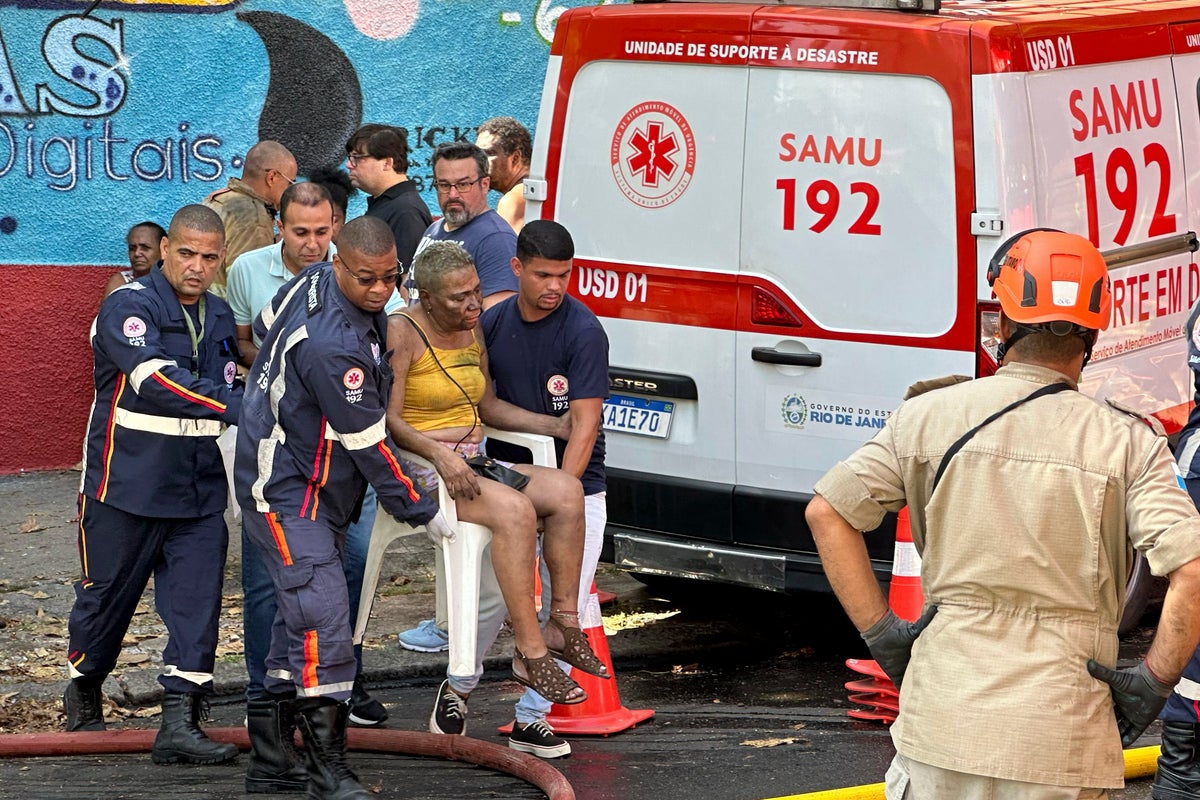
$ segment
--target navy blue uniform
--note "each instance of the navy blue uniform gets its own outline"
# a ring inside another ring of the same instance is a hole
[[[553,416],[568,414],[571,398],[606,398],[608,394],[608,340],[601,325],[593,313],[577,299],[567,295],[558,308],[543,319],[532,322],[522,321],[516,296],[512,296],[485,311],[481,322],[488,354],[489,366],[497,397],[527,410]],[[581,479],[585,496],[603,492],[606,488],[604,433],[602,429],[597,436],[589,462]],[[508,461],[529,462],[528,452],[499,441],[488,441],[488,455]],[[555,439],[556,453],[561,465],[566,445],[565,440]]]
[[[1200,723],[1200,649],[1198,649],[1185,668],[1180,682],[1170,697],[1161,715],[1162,719],[1178,722]],[[1194,501],[1200,508],[1200,419],[1200,405],[1193,408],[1183,429],[1180,434],[1176,449],[1179,466],[1186,488]],[[1191,308],[1184,332],[1187,341],[1188,363],[1193,375],[1195,401],[1200,404],[1200,300]]]
[[[276,587],[278,610],[267,665],[266,690],[279,693],[295,686],[299,695],[348,699],[357,672],[351,643],[347,588],[339,553],[340,541],[362,500],[368,481],[375,487],[381,506],[399,520],[425,523],[437,513],[436,503],[422,495],[404,471],[397,448],[387,434],[385,413],[393,377],[386,357],[386,316],[356,308],[340,293],[330,263],[311,266],[283,287],[254,324],[264,341],[251,371],[240,420],[235,471],[235,490],[248,536],[261,550]]]
[[[227,480],[215,437],[238,418],[242,389],[234,384],[238,354],[233,314],[222,299],[206,294],[203,318],[192,319],[198,340],[194,346],[182,305],[158,265],[145,277],[116,289],[102,304],[93,333],[95,401],[88,426],[82,482],[79,539],[81,574],[69,623],[69,658],[72,676],[102,680],[115,665],[122,639],[151,574],[156,577],[155,604],[171,635],[164,651],[165,674],[159,680],[168,691],[187,692],[211,687],[227,538],[223,515],[228,499]]]

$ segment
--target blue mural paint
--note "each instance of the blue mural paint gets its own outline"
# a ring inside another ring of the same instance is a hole
[[[554,21],[567,7],[594,4],[595,0],[351,0],[306,4],[277,0],[236,0],[201,6],[168,1],[106,0],[84,18],[87,0],[0,0],[0,214],[0,262],[27,264],[122,263],[126,227],[142,218],[166,222],[180,205],[198,201],[240,172],[244,154],[260,136],[280,139],[295,151],[302,170],[343,160],[345,138],[360,122],[375,121],[403,126],[410,132],[410,175],[432,209],[437,207],[428,163],[433,148],[442,141],[473,140],[476,126],[489,116],[513,115],[533,130]],[[362,195],[352,201],[351,217],[363,212]]]

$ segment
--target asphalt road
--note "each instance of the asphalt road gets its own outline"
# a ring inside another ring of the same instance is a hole
[[[627,708],[654,708],[654,719],[612,737],[576,737],[572,757],[550,762],[569,779],[579,800],[694,800],[698,797],[752,800],[879,782],[894,751],[885,727],[848,719],[844,683],[855,678],[841,662],[864,653],[856,638],[829,604],[755,595],[710,593],[705,600],[680,603],[682,617],[724,626],[731,616],[740,620],[744,648],[680,648],[685,658],[624,659],[617,675],[622,699]],[[0,799],[83,800],[90,798],[243,798],[240,767],[155,767],[145,755],[84,758],[31,759],[0,764]],[[424,758],[354,754],[353,763],[378,798],[537,798],[542,793],[520,780],[476,767]],[[501,670],[489,673],[470,703],[469,735],[503,745],[494,728],[508,720],[519,688]],[[433,702],[437,679],[422,677],[373,687],[392,713],[389,727],[423,731]],[[232,696],[214,707],[214,725],[240,725],[243,710]],[[1149,798],[1147,780],[1112,795],[1116,799]],[[1145,645],[1147,630],[1126,639],[1124,656],[1133,657]]]
[[[600,586],[620,595],[617,604],[604,610],[621,696],[626,707],[655,709],[653,720],[609,738],[575,738],[573,757],[552,762],[569,779],[579,800],[756,800],[881,781],[893,751],[885,728],[848,719],[845,683],[858,677],[844,667],[844,659],[867,655],[860,640],[831,600],[703,589],[686,596],[646,591],[624,574],[606,571],[597,578]],[[42,702],[41,730],[61,724],[52,718],[62,689],[65,618],[74,596],[70,584],[78,570],[74,524],[77,472],[0,477],[0,715],[22,701]],[[0,760],[0,800],[242,798],[242,767],[156,767],[146,755]],[[364,663],[374,692],[391,710],[391,728],[424,731],[446,656],[400,651],[394,632],[411,626],[432,610],[429,547],[402,539],[390,551],[384,574],[388,588],[377,600]],[[488,770],[434,759],[355,754],[352,761],[379,798],[534,798],[542,795],[526,783]],[[147,610],[136,617],[119,670],[104,686],[110,698],[149,708],[158,702],[157,673],[164,633],[147,597]],[[236,545],[230,549],[213,725],[237,726],[243,722],[239,692],[246,678],[240,655],[240,597]],[[490,671],[470,703],[469,735],[503,745],[494,727],[509,720],[518,689],[505,672],[511,637],[504,637],[487,663]],[[1123,640],[1121,658],[1134,660],[1144,652],[1152,631],[1144,627]],[[1148,780],[1113,795],[1115,800],[1149,798]],[[110,720],[114,728],[157,727],[157,717]],[[1156,728],[1140,744],[1157,744]]]

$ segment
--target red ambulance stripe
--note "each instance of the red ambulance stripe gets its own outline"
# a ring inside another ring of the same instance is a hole
[[[976,302],[969,292],[959,290],[959,311],[955,323],[946,333],[931,337],[864,332],[831,331],[822,327],[800,307],[774,276],[696,269],[667,268],[632,264],[614,264],[576,257],[569,292],[588,306],[599,317],[705,328],[721,331],[763,333],[807,339],[829,339],[928,349],[974,351]],[[766,325],[755,321],[752,313],[758,294],[773,298],[793,315],[799,324],[792,326]],[[638,286],[636,302],[626,299],[624,288],[628,284]],[[611,297],[609,289],[615,285],[619,288]]]
[[[163,387],[186,400],[193,402],[223,414],[227,407],[218,401],[193,392],[167,378],[159,372],[153,372],[152,377]]]
[[[304,647],[304,665],[302,673],[302,685],[306,688],[315,688],[318,684],[317,668],[318,664],[318,635],[316,630],[309,630],[305,632]]]
[[[291,566],[293,562],[283,529],[279,524],[275,512],[268,512],[264,516],[281,556],[285,566]]]
[[[116,424],[115,415],[118,406],[118,402],[126,385],[126,375],[122,372],[118,377],[110,408],[110,414],[106,430],[106,440],[101,461],[103,466],[101,480],[97,493],[98,499],[103,502],[105,498],[109,480],[113,450],[113,441]]]
[[[1188,402],[1165,408],[1152,413],[1159,420],[1168,434],[1176,433],[1182,429],[1190,412],[1192,404]]]
[[[381,440],[377,445],[378,448],[383,455],[393,474],[408,490],[409,497],[412,502],[417,502],[420,497],[411,480],[403,471],[398,461],[386,445],[385,440]]]

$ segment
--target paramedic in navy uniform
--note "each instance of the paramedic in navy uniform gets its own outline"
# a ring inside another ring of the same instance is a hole
[[[360,217],[342,228],[333,262],[313,265],[282,287],[254,324],[263,342],[251,371],[240,423],[235,472],[236,495],[250,539],[260,548],[276,589],[278,609],[267,659],[265,688],[277,714],[294,713],[306,743],[309,798],[370,799],[345,761],[345,731],[356,666],[352,645],[347,590],[340,554],[344,533],[356,515],[369,482],[375,487],[381,506],[399,520],[428,526],[434,538],[454,536],[434,503],[415,488],[386,429],[385,415],[392,378],[385,351],[387,325],[384,309],[400,275],[391,228],[375,217]],[[292,743],[279,741],[277,719],[249,719],[252,752],[246,787],[268,792],[274,776],[286,785],[294,772]],[[273,317],[268,331],[262,320]]]
[[[569,439],[554,439],[560,468],[581,480],[585,497],[585,540],[578,601],[581,614],[587,611],[607,518],[606,505],[605,441],[601,425],[602,402],[608,395],[608,339],[598,319],[583,303],[568,294],[574,248],[569,232],[557,221],[539,220],[526,223],[518,236],[516,254],[510,262],[518,284],[517,294],[484,311],[481,322],[497,397],[532,412],[554,416],[571,416]],[[529,688],[516,705],[516,721],[509,747],[546,758],[570,755],[570,744],[556,735],[544,720],[552,704]],[[488,455],[508,461],[529,461],[527,452],[498,441],[488,441]],[[549,591],[549,575],[543,570],[543,591]]]
[[[210,741],[199,728],[205,696],[211,693],[227,541],[224,513],[228,500],[227,480],[216,438],[228,424],[237,423],[243,388],[235,383],[238,348],[233,316],[225,302],[207,291],[223,261],[225,234],[218,214],[200,205],[188,205],[177,211],[160,246],[162,261],[145,276],[116,289],[101,305],[93,335],[95,398],[87,434],[80,500],[79,547],[82,569],[69,622],[69,670],[72,679],[64,696],[67,730],[104,730],[100,686],[117,661],[123,637],[150,576],[155,576],[155,605],[170,634],[164,653],[162,723],[151,753],[155,763],[219,763],[236,757],[236,746]]]
[[[1198,649],[1184,669],[1181,679],[1174,688],[1160,716],[1162,721],[1161,750],[1151,794],[1155,800],[1193,800],[1200,797],[1200,649]],[[1200,508],[1200,300],[1190,310],[1184,332],[1187,342],[1188,364],[1192,372],[1197,404],[1192,410],[1180,434],[1176,450],[1179,467],[1187,490],[1196,505]]]

